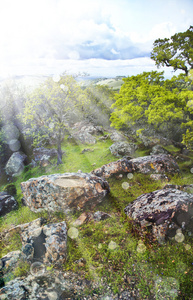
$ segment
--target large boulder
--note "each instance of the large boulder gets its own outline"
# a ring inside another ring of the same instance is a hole
[[[145,174],[150,174],[154,173],[158,174],[173,173],[171,174],[177,173],[179,172],[179,168],[177,164],[173,158],[171,156],[167,155],[153,155],[151,156],[140,157],[133,159],[131,159],[123,158],[117,161],[104,165],[101,167],[92,171],[91,174],[93,174],[97,176],[107,178],[112,176],[126,173],[137,172]]]
[[[113,144],[109,147],[109,149],[113,155],[118,156],[116,157],[125,156],[132,156],[137,148],[137,145],[133,143],[123,142],[117,142]]]
[[[20,152],[14,152],[8,161],[5,168],[6,172],[6,174],[12,176],[16,176],[20,174],[23,171],[24,167],[27,157],[24,153]]]
[[[84,209],[88,205],[92,207],[101,202],[104,197],[109,191],[109,187],[108,183],[104,180],[91,174],[85,173],[65,173],[63,174],[55,174],[46,176],[42,176],[38,178],[33,178],[21,183],[21,188],[24,196],[25,202],[31,210],[36,212],[41,211],[45,209],[49,211],[64,211],[65,213],[78,209]]]
[[[126,158],[124,158],[117,161],[113,162],[112,162],[108,164],[104,165],[100,168],[93,170],[91,173],[97,176],[105,178],[108,178],[114,175],[117,175],[126,173],[130,173],[133,171],[133,167],[131,161]]]
[[[5,192],[0,192],[0,216],[4,216],[5,215],[13,210],[16,210],[18,208],[18,204],[14,197],[10,195]]]
[[[159,154],[161,155],[153,155],[135,158],[130,160],[131,164],[132,162],[133,170],[144,174],[159,173],[163,174],[166,173],[174,174],[179,172],[180,171],[178,165],[173,158],[169,155],[163,154]]]
[[[151,228],[153,234],[159,242],[163,242],[166,237],[174,238],[178,241],[179,237],[183,238],[182,230],[186,230],[189,232],[193,233],[193,195],[176,189],[168,188],[144,194],[140,196],[127,206],[124,210],[127,216],[134,220],[137,223],[141,225],[142,229],[147,227]]]

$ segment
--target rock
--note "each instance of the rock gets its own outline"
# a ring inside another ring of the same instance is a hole
[[[173,174],[178,173],[180,172],[179,168],[177,164],[173,158],[169,155],[163,154],[159,154],[161,155],[153,155],[135,158],[130,160],[131,164],[132,162],[133,170],[144,174],[155,173],[161,173],[159,174],[168,173]]]
[[[97,176],[105,178],[108,178],[114,175],[117,175],[127,173],[131,173],[133,170],[133,166],[131,162],[131,161],[126,158],[124,158],[117,161],[113,162],[112,162],[108,164],[104,165],[100,168],[93,170],[91,173]]]
[[[10,195],[5,192],[0,192],[0,216],[4,216],[5,215],[13,210],[16,210],[18,208],[18,204],[14,197]]]
[[[141,225],[142,229],[147,226],[152,229],[152,233],[156,238],[159,242],[163,242],[168,237],[175,237],[178,229],[184,229],[192,233],[193,233],[193,221],[192,217],[193,213],[193,195],[176,189],[168,188],[144,194],[140,196],[126,207],[124,210],[127,216],[133,219],[137,223]]]
[[[124,135],[119,132],[115,131],[110,135],[111,140],[115,141],[113,142],[117,142],[126,141],[127,140]]]
[[[93,289],[99,289],[99,283],[92,283],[86,279],[82,279],[79,274],[75,274],[71,272],[66,272],[64,273],[54,268],[52,271],[47,271],[45,267],[44,268],[41,275],[35,275],[31,273],[27,276],[22,278],[17,278],[8,282],[4,287],[0,289],[0,299],[18,300],[22,300],[26,299],[31,300],[47,300],[72,299],[76,300],[80,299],[91,300],[91,296],[85,296],[85,292],[92,288]],[[100,285],[101,288],[101,282]]]
[[[20,260],[22,256],[22,252],[19,250],[15,251],[10,252],[6,255],[2,257],[0,261],[1,261],[1,265],[0,269],[4,270],[3,271],[4,277],[6,277],[7,277],[8,273],[13,271],[17,265],[18,261],[19,260]],[[3,279],[6,281],[7,281],[6,278]]]
[[[112,216],[110,216],[110,215],[106,213],[101,211],[98,211],[94,213],[93,217],[94,221],[99,221],[104,220]]]
[[[77,219],[73,222],[73,226],[79,226],[91,220],[93,217],[92,213],[88,212],[90,213],[88,213],[85,212],[81,214],[78,218],[79,219]]]
[[[6,172],[6,174],[11,176],[15,176],[19,175],[23,171],[25,162],[26,162],[27,157],[24,153],[20,152],[14,152],[8,161],[5,168]]]
[[[25,256],[27,260],[34,260],[41,261],[47,265],[52,265],[59,266],[65,262],[67,255],[67,229],[65,221],[59,223],[43,225],[43,219],[39,218],[29,223],[19,225],[20,229],[20,233],[23,247],[22,248],[22,252]]]
[[[153,141],[149,138],[142,134],[140,134],[139,137],[141,140],[144,146],[148,148],[153,147],[156,143],[157,142]]]
[[[69,138],[69,140],[74,141],[78,142],[76,143],[89,144],[95,144],[96,142],[96,138],[92,135],[102,135],[104,132],[102,127],[93,125],[87,122],[79,122],[73,125],[75,126],[72,128],[73,132]]]
[[[100,135],[104,133],[104,131],[102,127],[103,126],[97,126],[92,124],[88,122],[83,121],[81,122],[75,123],[72,129],[75,130],[91,134],[92,135]]]
[[[55,174],[46,176],[42,176],[38,178],[33,178],[21,183],[21,187],[26,203],[32,211],[38,212],[46,209],[49,211],[63,211],[66,213],[75,209],[84,209],[88,205],[92,207],[101,202],[104,197],[106,196],[109,191],[109,187],[108,183],[104,180],[91,174],[85,173],[66,173],[62,174]]]
[[[168,184],[166,185],[165,185],[163,189],[173,188],[181,190],[190,194],[193,194],[193,184],[188,185],[184,185],[180,186],[182,185],[176,185]]]
[[[99,136],[99,140],[105,141],[105,140],[109,139],[109,135],[108,134],[100,137]]]
[[[95,136],[94,138],[90,133],[86,132],[83,132],[81,131],[73,134],[72,134],[71,138],[75,140],[77,143],[88,144],[95,144],[96,142]]]
[[[162,174],[169,173],[173,174],[175,173],[179,173],[179,168],[177,164],[171,156],[163,154],[159,155],[140,157],[133,159],[128,160],[127,158],[124,158],[114,162],[104,165],[100,168],[96,169],[90,173],[100,177],[106,178],[110,177],[114,175],[118,176],[121,174],[135,172],[139,172],[145,174],[149,174],[153,173]]]
[[[95,150],[93,149],[86,148],[82,150],[81,153],[82,154],[84,154],[86,152],[93,152]]]
[[[49,149],[42,147],[37,147],[39,148],[34,148],[33,150],[33,154],[35,162],[39,161],[41,160],[43,156],[49,156],[47,157],[52,158],[57,157],[57,150],[55,149]]]
[[[159,145],[156,145],[152,147],[152,151],[151,151],[150,155],[165,154],[168,154],[168,151],[163,148],[163,147]]]
[[[137,145],[133,143],[123,142],[117,142],[113,144],[109,147],[109,151],[110,150],[112,154],[118,157],[123,156],[128,156],[133,155],[136,149],[137,149]]]
[[[150,177],[151,179],[156,180],[165,180],[169,181],[169,178],[164,174],[151,174]]]
[[[83,132],[93,135],[102,135],[104,132],[102,127],[100,126],[91,125],[87,126],[83,126],[81,129],[81,132]]]

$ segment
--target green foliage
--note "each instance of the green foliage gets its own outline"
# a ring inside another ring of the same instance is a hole
[[[14,271],[13,273],[15,277],[20,277],[27,276],[30,270],[30,264],[28,262],[20,260],[17,265],[17,266]]]
[[[162,66],[173,67],[174,71],[178,70],[182,70],[184,71],[186,75],[188,75],[188,71],[189,69],[193,69],[193,26],[190,26],[188,30],[182,33],[177,33],[169,38],[159,39],[155,40],[154,45],[154,47],[151,53],[151,57],[155,62],[158,67]]]
[[[73,119],[77,118],[77,112],[81,110],[85,101],[84,93],[76,82],[72,76],[64,75],[56,82],[51,78],[50,78],[43,84],[32,93],[28,96],[21,118],[26,127],[26,135],[29,135],[33,137],[34,145],[41,145],[48,142],[53,141],[57,144],[58,156],[58,164],[62,163],[61,158],[62,154],[61,149],[61,144],[66,132],[68,125],[69,118]]]
[[[9,195],[16,196],[17,192],[17,190],[15,184],[11,183],[9,184],[7,184],[3,189],[3,191],[6,191]]]
[[[193,112],[192,106],[190,104],[193,98],[193,91],[183,87],[186,83],[185,78],[181,75],[177,77],[174,77],[170,80],[164,80],[163,76],[163,72],[159,73],[155,71],[151,72],[145,72],[141,74],[123,79],[125,83],[122,86],[119,93],[115,95],[116,102],[112,106],[114,109],[110,119],[114,127],[118,129],[132,127],[137,131],[145,130],[147,131],[152,130],[167,137],[181,141],[182,137],[184,133],[184,143],[188,144],[186,139],[185,141],[185,135],[190,142],[188,131],[192,126]],[[185,134],[185,127],[187,127],[187,130]]]
[[[90,100],[87,104],[87,114],[88,118],[92,117],[92,118],[97,124],[105,126],[105,125],[109,125],[109,121],[110,113],[112,112],[111,108],[110,108],[114,101],[114,91],[107,86],[103,85],[89,85],[85,91],[88,99]]]

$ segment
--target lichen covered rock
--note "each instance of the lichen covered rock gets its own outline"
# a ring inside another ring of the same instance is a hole
[[[97,175],[95,176],[97,176],[105,178],[108,178],[114,175],[117,175],[126,173],[130,173],[133,171],[133,167],[131,161],[126,158],[124,158],[117,161],[113,162],[112,162],[108,164],[104,165],[100,168],[96,169],[90,173]]]
[[[168,173],[172,174],[179,173],[179,169],[178,165],[173,158],[169,155],[163,154],[159,154],[161,155],[152,155],[141,157],[135,158],[130,160],[131,164],[132,162],[133,170],[144,174],[158,173],[165,174],[163,173]]]
[[[46,209],[49,211],[62,211],[66,213],[72,210],[77,209],[84,209],[85,206],[88,205],[92,207],[101,202],[104,197],[109,191],[109,186],[107,182],[98,177],[91,174],[85,173],[66,173],[62,174],[57,174],[45,176],[42,176],[38,178],[33,178],[25,182],[21,182],[21,187],[25,200],[26,205],[28,205],[31,210],[37,212]]]
[[[141,225],[141,228],[145,228],[147,226],[151,226],[153,235],[160,241],[164,241],[166,237],[175,237],[176,233],[178,229],[186,230],[193,233],[193,195],[179,190],[175,189],[168,188],[141,195],[135,200],[127,206],[124,210],[128,217],[132,218],[135,222]]]
[[[10,195],[5,192],[0,192],[0,216],[4,216],[5,215],[13,210],[16,210],[18,208],[18,204],[14,197]]]

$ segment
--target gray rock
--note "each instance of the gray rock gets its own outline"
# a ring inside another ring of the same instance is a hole
[[[113,142],[117,142],[126,141],[127,140],[124,135],[119,132],[115,131],[110,135],[111,140],[115,141]]]
[[[137,145],[133,143],[123,142],[117,142],[113,144],[112,144],[109,148],[112,154],[118,157],[123,156],[132,156],[137,148]]]
[[[18,208],[18,204],[14,197],[10,195],[5,192],[0,192],[0,216],[4,216],[5,215],[13,210],[16,210]]]
[[[33,178],[25,182],[21,182],[21,188],[25,199],[25,203],[28,205],[31,210],[37,212],[46,209],[49,211],[63,211],[66,213],[75,209],[84,209],[86,205],[93,207],[102,201],[109,191],[109,187],[108,183],[104,180],[91,174],[85,173],[65,173],[63,174],[55,174],[46,176],[42,176],[38,178]]]
[[[50,273],[45,267],[41,275],[30,274],[24,278],[17,278],[8,282],[4,287],[0,289],[0,298],[7,300],[22,300],[26,299],[33,300],[45,300],[52,299],[57,300],[62,299],[87,300],[87,299],[91,300],[91,296],[85,296],[85,290],[99,288],[99,283],[93,283],[92,286],[88,280],[81,279],[79,274],[75,274],[71,272],[67,272],[63,273],[55,269],[53,269]],[[101,282],[100,285],[101,288]]]
[[[7,176],[8,175],[15,176],[20,175],[24,168],[24,164],[27,158],[27,157],[24,153],[20,152],[14,152],[8,161],[5,168]]]
[[[81,131],[73,134],[72,135],[72,139],[74,139],[77,143],[88,144],[95,144],[96,142],[95,136],[94,138],[90,133],[86,132],[83,132]]]
[[[51,158],[57,157],[57,150],[55,149],[49,149],[42,147],[37,148],[33,149],[33,154],[35,162],[41,161],[46,159],[45,158],[48,160]]]
[[[94,221],[99,221],[104,220],[112,216],[110,216],[110,215],[106,213],[101,211],[98,211],[94,213],[93,216]]]
[[[140,196],[126,207],[124,210],[128,217],[132,218],[136,223],[140,224],[142,229],[149,225],[151,229],[152,227],[152,232],[159,242],[163,242],[166,237],[175,237],[178,229],[184,229],[188,231],[193,232],[193,195],[176,189],[167,188],[169,189],[158,190],[150,193],[144,194]]]
[[[168,154],[168,151],[163,148],[163,147],[159,145],[156,145],[152,147],[152,151],[151,151],[150,155],[165,154]]]
[[[158,180],[165,180],[169,181],[169,178],[164,174],[152,174],[151,173],[150,178],[157,181]]]
[[[25,255],[28,260],[33,259],[40,260],[47,265],[55,265],[55,266],[63,264],[65,262],[67,255],[67,227],[64,221],[59,223],[43,225],[43,220],[40,218],[28,223],[20,225],[20,233],[23,245],[22,250],[23,255]]]

